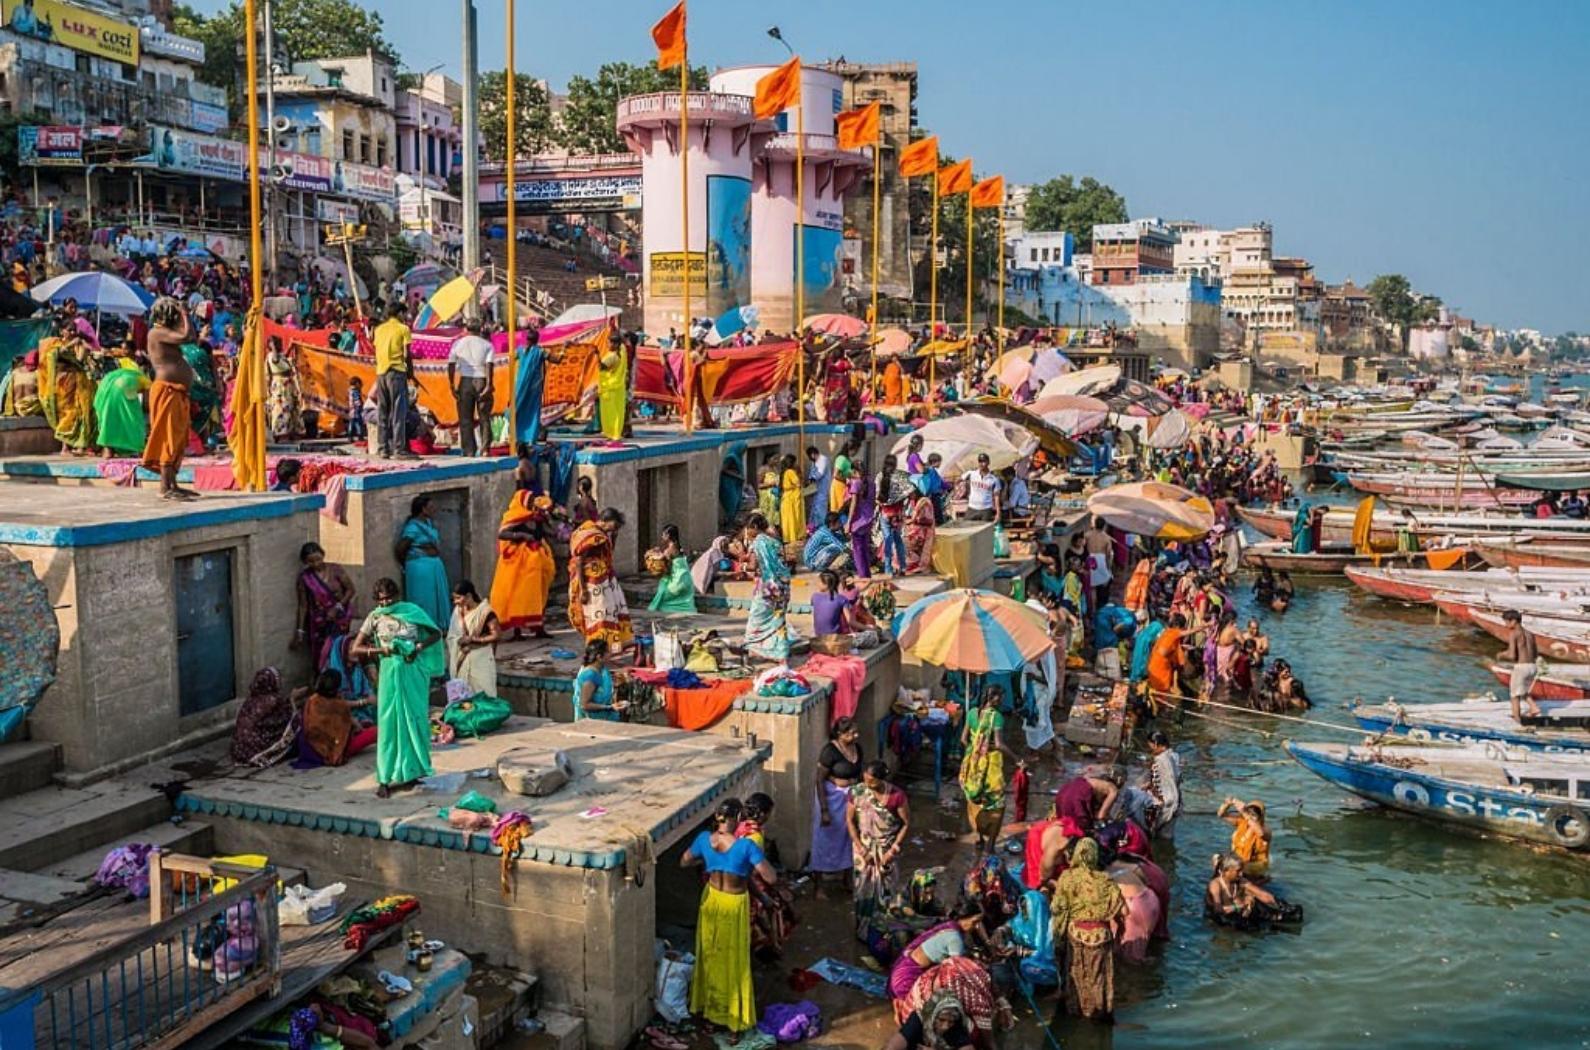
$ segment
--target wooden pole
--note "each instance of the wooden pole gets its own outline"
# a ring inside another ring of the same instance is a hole
[[[972,344],[973,334],[973,316],[974,232],[974,212],[970,191],[966,196],[966,211],[967,215],[966,230],[967,243],[966,247],[967,257],[965,306],[965,333],[966,345],[963,351],[963,369],[968,370],[964,378],[969,392],[972,378],[969,373],[974,361]]]
[[[798,351],[797,406],[798,444],[803,456],[806,445],[805,425],[806,351],[804,341],[804,176],[804,99],[797,96],[797,130],[795,175],[797,202],[795,229],[795,291],[796,295],[795,322]],[[786,537],[786,542],[794,541]]]
[[[937,262],[939,195],[939,181],[936,163],[932,176],[931,226],[929,263],[930,271],[930,300],[928,345],[930,352],[929,385],[927,404],[929,413],[933,412],[932,399],[936,390],[936,363],[937,355],[933,350],[936,334],[937,285]]]
[[[505,0],[506,16],[506,50],[505,95],[506,125],[505,172],[507,243],[506,247],[507,297],[505,321],[508,361],[508,428],[510,449],[516,448],[518,443],[516,400],[517,361],[516,348],[516,272],[517,259],[516,242],[516,123],[515,0]],[[466,142],[466,149],[475,145]]]

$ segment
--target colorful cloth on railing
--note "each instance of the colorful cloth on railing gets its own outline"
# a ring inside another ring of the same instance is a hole
[[[741,347],[715,348],[707,351],[705,360],[699,365],[701,390],[712,406],[748,403],[769,397],[790,383],[796,372],[799,355],[798,345],[791,341]],[[681,385],[682,351],[643,347],[638,351],[634,395],[637,400],[677,406]]]
[[[342,921],[340,931],[344,936],[344,948],[360,952],[374,935],[388,928],[399,925],[421,908],[418,899],[409,895],[395,895],[382,898],[352,911]]]

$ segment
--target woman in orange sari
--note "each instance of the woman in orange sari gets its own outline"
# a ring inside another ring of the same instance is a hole
[[[490,592],[489,602],[503,629],[512,628],[514,640],[521,638],[526,628],[537,638],[547,638],[544,616],[556,570],[550,544],[543,530],[551,508],[551,501],[546,496],[534,496],[528,489],[514,492],[500,522],[498,537],[498,561]]]
[[[883,391],[883,404],[889,406],[900,406],[906,403],[904,375],[902,367],[897,359],[891,359],[885,366],[882,377]]]
[[[1138,561],[1126,585],[1123,604],[1129,610],[1136,612],[1144,611],[1147,607],[1147,598],[1153,570],[1154,559],[1145,556]]]
[[[607,641],[611,653],[629,645],[633,638],[632,624],[625,597],[613,567],[613,537],[623,525],[623,515],[613,507],[600,512],[596,521],[583,522],[570,536],[569,613],[570,624],[589,642],[600,638]]]

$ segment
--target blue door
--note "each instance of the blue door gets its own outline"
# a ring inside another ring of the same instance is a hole
[[[230,701],[237,695],[233,626],[233,549],[227,549],[179,557],[175,563],[176,619],[177,626],[180,714],[184,716],[198,713]]]

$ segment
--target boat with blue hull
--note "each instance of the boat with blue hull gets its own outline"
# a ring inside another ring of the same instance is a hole
[[[1539,700],[1540,718],[1528,718],[1522,725],[1512,719],[1510,703],[1487,695],[1459,702],[1412,704],[1387,703],[1371,705],[1355,703],[1351,713],[1358,724],[1367,730],[1404,737],[1419,743],[1434,742],[1465,745],[1493,743],[1534,752],[1590,756],[1590,700]]]
[[[1286,749],[1304,768],[1363,798],[1422,818],[1583,853],[1590,845],[1590,759],[1573,755],[1556,755],[1510,750],[1494,743],[1480,747],[1413,746],[1389,741],[1360,745],[1285,742]]]

